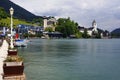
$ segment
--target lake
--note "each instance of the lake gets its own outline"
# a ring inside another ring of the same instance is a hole
[[[23,56],[24,58],[25,69],[25,73],[27,78],[27,80],[120,80],[120,39],[31,39],[27,46],[28,47],[20,48],[18,49],[19,55]]]

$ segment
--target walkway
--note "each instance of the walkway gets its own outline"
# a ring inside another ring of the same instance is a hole
[[[6,40],[3,40],[3,43],[1,47],[0,48],[0,72],[1,76],[0,74],[0,80],[4,80],[2,79],[3,69],[3,62],[7,56],[8,52],[7,53],[8,47],[9,46]]]

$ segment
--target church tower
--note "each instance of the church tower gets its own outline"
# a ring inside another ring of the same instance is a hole
[[[91,31],[98,32],[97,29],[97,24],[95,20],[93,20],[92,24],[93,30]]]

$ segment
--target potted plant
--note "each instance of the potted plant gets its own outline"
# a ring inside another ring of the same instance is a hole
[[[24,70],[23,59],[22,57],[18,56],[8,56],[4,62],[3,68],[4,74],[5,75],[22,75]]]
[[[3,71],[4,75],[8,76],[11,75],[22,75],[24,71],[24,65],[23,64],[19,66],[6,66],[4,63],[3,67]]]
[[[4,60],[4,62],[6,65],[7,66],[15,66],[22,65],[23,61],[23,58],[19,56],[9,56],[5,59],[7,60]]]
[[[13,55],[17,55],[17,48],[13,48],[9,47],[8,50],[8,56]]]

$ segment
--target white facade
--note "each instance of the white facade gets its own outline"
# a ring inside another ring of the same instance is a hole
[[[47,19],[45,17],[44,22],[44,27],[43,25],[44,29],[44,31],[47,26]]]
[[[82,33],[84,33],[84,30],[78,30]]]
[[[92,36],[92,32],[94,31],[91,30],[89,30],[87,31],[88,35]]]
[[[56,18],[44,18],[44,31],[46,27],[54,27],[54,24],[55,26],[57,22]]]

